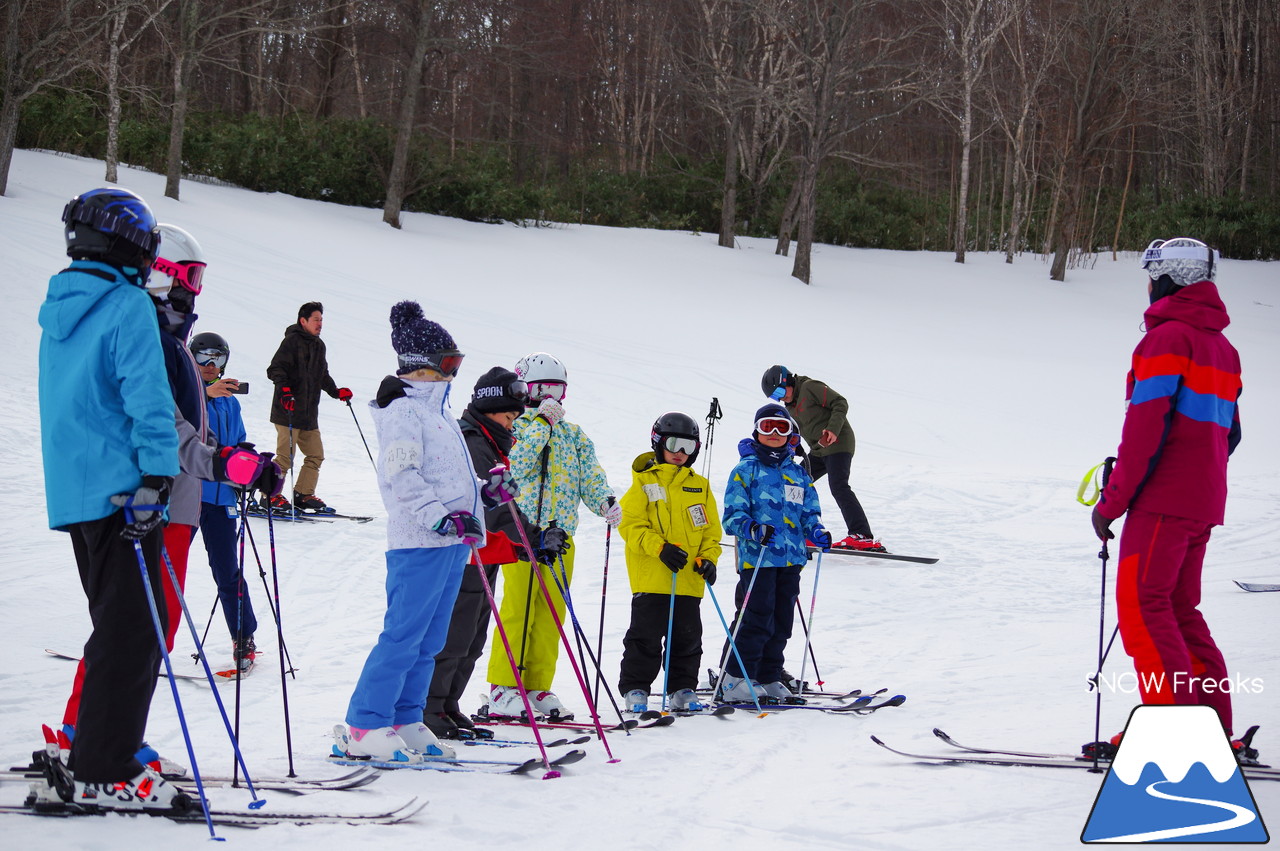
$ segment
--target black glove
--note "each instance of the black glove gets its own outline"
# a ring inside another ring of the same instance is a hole
[[[119,507],[145,506],[157,506],[153,508],[142,508],[132,509],[133,521],[126,524],[120,533],[122,538],[135,541],[143,538],[160,525],[164,516],[164,507],[168,505],[173,477],[143,475],[140,486],[131,494],[118,494],[110,498],[111,503]]]
[[[695,560],[693,571],[703,577],[707,585],[714,585],[717,575],[717,571],[715,563],[707,559],[699,558]]]
[[[536,555],[539,562],[548,565],[553,565],[559,557],[567,553],[569,546],[568,534],[562,529],[552,526],[542,533],[540,542],[541,546]]]
[[[463,511],[457,511],[449,514],[442,518],[432,529],[442,536],[455,536],[460,539],[462,543],[475,544],[483,538],[483,530],[477,518],[469,512]]]
[[[688,562],[688,555],[682,548],[670,543],[664,543],[659,554],[659,558],[665,566],[674,573],[678,573]]]
[[[775,533],[775,529],[772,525],[766,524],[759,524],[754,522],[749,525],[748,535],[750,539],[763,545],[768,545]]]
[[[1101,515],[1097,507],[1095,505],[1091,516],[1093,528],[1098,538],[1104,542],[1115,537],[1114,533],[1110,531],[1110,526],[1114,521]]]

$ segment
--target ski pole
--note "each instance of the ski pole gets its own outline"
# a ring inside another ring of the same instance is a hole
[[[272,579],[275,601],[274,611],[276,616],[277,638],[281,650],[278,655],[279,662],[288,764],[289,768],[288,777],[293,778],[297,776],[294,769],[291,735],[291,729],[285,666],[284,642],[282,620],[282,612],[279,595],[278,568],[276,553],[273,516],[268,511],[269,553],[272,571]]]
[[[802,622],[805,628],[805,647],[802,656],[802,663],[799,683],[801,695],[803,693],[805,676],[808,660],[808,655],[811,650],[811,634],[809,626],[814,620],[814,609],[816,605],[816,597],[822,561],[823,552],[819,551],[817,555],[817,560],[810,607],[808,624],[804,624],[803,616],[802,612]],[[797,597],[796,603],[799,610],[799,598]],[[822,685],[820,678],[817,684]],[[816,661],[815,663],[815,676],[816,674]]]
[[[279,616],[271,594],[271,589],[268,583],[268,578],[256,545],[251,526],[247,524],[247,517],[245,527],[248,540],[258,568],[258,572],[263,585],[267,603],[271,612],[274,621],[279,626]],[[296,670],[292,662],[287,646],[284,642],[282,630],[279,630],[280,644],[281,649],[285,656],[288,666],[287,673],[296,680]]]
[[[534,574],[541,589],[551,617],[556,626],[559,635],[589,708],[594,725],[599,738],[611,763],[620,761],[613,755],[609,746],[595,706],[591,701],[590,691],[583,677],[577,661],[574,656],[562,623],[545,582],[535,567]],[[526,551],[532,553],[532,548],[525,530],[514,505],[508,502],[516,527]]]
[[[172,663],[166,645],[165,629],[160,617],[150,575],[140,541],[135,539],[133,543],[139,566],[143,588],[146,596],[154,628],[166,669],[177,713],[194,776],[203,814],[211,837],[217,839],[206,795],[194,751],[173,672]],[[124,512],[126,523],[134,523],[134,509],[126,505]],[[163,511],[165,507],[160,505],[135,507],[157,511]]]
[[[750,683],[750,677],[742,663],[736,647],[736,640],[746,614],[747,607],[758,573],[753,572],[746,589],[743,600],[739,607],[734,627],[729,637],[728,646],[722,656],[720,667],[720,673],[713,687],[712,695],[714,699],[718,693],[724,678],[730,653],[737,657],[744,678]],[[766,546],[761,542],[760,549],[760,555],[762,558]],[[753,570],[757,572],[760,568],[758,564]],[[726,623],[726,634],[729,630]],[[754,687],[751,687],[752,692],[754,695]]]
[[[1107,570],[1109,558],[1108,542],[1104,537],[1098,556],[1102,563],[1101,578],[1098,654],[1098,665],[1092,683],[1096,690],[1095,701],[1095,728],[1094,743],[1101,742],[1101,673],[1109,647],[1104,649],[1105,633],[1105,605],[1107,589]],[[1109,456],[1103,463],[1102,480],[1102,488],[1104,491],[1116,459]],[[1096,743],[1093,749],[1093,766],[1090,770],[1096,772],[1102,771],[1099,766],[1100,749]]]
[[[669,672],[671,657],[671,645],[673,633],[675,600],[678,576],[678,572],[672,572],[671,588],[669,598],[668,620],[665,646],[664,651],[664,673],[663,690],[662,711],[666,713],[669,691]]]
[[[566,605],[566,610],[574,628],[580,654],[585,640],[585,631],[578,620],[569,591],[569,578],[562,557],[559,558],[563,579],[563,584],[553,565],[550,572]],[[605,692],[621,724],[625,727],[625,720],[611,688],[606,683]],[[587,656],[595,667],[599,677],[601,668],[598,657],[591,653],[589,641],[586,645]],[[593,708],[599,705],[591,699],[590,704]],[[625,730],[628,736],[631,731]]]
[[[820,688],[824,685],[824,681],[821,676],[817,663],[815,654],[811,642],[808,646],[808,657],[812,662],[814,667],[815,679]],[[805,620],[803,610],[797,597],[796,605],[797,607],[797,613],[803,628],[808,636],[808,625]]]
[[[201,640],[198,646],[202,647],[207,639],[208,633],[210,631],[212,619],[216,611],[219,604],[219,598],[215,596]],[[201,657],[199,652],[191,654],[194,661],[199,662]]]
[[[540,569],[536,553],[531,549],[527,549],[530,567],[530,575],[526,591],[526,597],[522,629],[519,667],[520,671],[525,671],[525,660],[534,578],[534,573]],[[551,443],[551,436],[549,431],[548,440],[541,451],[541,466],[539,476],[539,490],[534,523],[542,529],[542,512]],[[521,525],[517,516],[517,526]],[[529,542],[525,538],[526,548]],[[523,527],[521,528],[523,538]]]
[[[596,658],[602,658],[603,637],[607,592],[607,584],[611,538],[612,526],[606,524],[606,533],[604,563],[602,579],[601,605],[596,650]],[[593,699],[597,706],[600,686],[603,676],[601,668],[597,666],[597,674],[593,692]]]
[[[765,713],[760,704],[758,696],[749,676],[746,676],[746,670],[736,644],[735,635],[730,630],[712,587],[709,583],[707,589],[715,608],[720,621],[728,639],[730,650],[737,660],[740,668],[742,670],[754,703],[759,716],[764,717]],[[712,690],[712,699],[716,701],[721,681],[724,676],[725,667],[723,662],[720,676]],[[750,582],[754,582],[754,576]]]
[[[365,448],[370,460],[374,467],[375,473],[377,475],[377,467],[366,439],[360,426],[353,407],[348,399],[346,404],[350,411]]]
[[[722,418],[723,413],[717,397],[713,397],[710,404],[710,408],[706,420],[707,430],[706,453],[704,460],[704,478],[710,479],[711,456],[713,447],[715,426],[717,421]]]
[[[265,799],[260,799],[253,785],[238,742],[238,734],[233,729],[218,691],[212,670],[203,651],[203,647],[199,644],[194,621],[191,616],[182,591],[178,584],[176,572],[166,548],[162,544],[161,549],[162,559],[174,588],[175,594],[198,650],[210,685],[233,750],[235,765],[244,771],[246,784],[253,800],[248,806],[252,809],[257,809],[265,805]],[[190,752],[190,742],[187,743],[194,768],[195,762],[194,754]],[[186,728],[184,719],[183,730],[186,736]],[[178,710],[181,719],[182,711],[179,705]],[[198,771],[195,775],[199,783]],[[176,681],[174,687],[176,691]]]
[[[560,773],[550,767],[550,760],[536,720],[536,715],[530,702],[503,624],[490,582],[479,557],[478,551],[473,543],[472,548],[472,561],[479,571],[481,579],[489,606],[494,619],[497,632],[501,639],[516,682],[516,687],[521,697],[529,724],[542,757],[544,766],[547,770],[542,779],[552,779],[560,777]]]

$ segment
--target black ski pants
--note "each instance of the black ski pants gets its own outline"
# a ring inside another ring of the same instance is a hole
[[[623,641],[624,651],[620,666],[619,691],[622,695],[637,689],[649,694],[663,665],[663,648],[666,640],[672,596],[668,594],[638,593],[632,595],[631,621]],[[675,595],[667,686],[672,694],[682,689],[696,689],[702,650],[702,628],[699,597]]]
[[[815,482],[824,475],[828,475],[828,487],[841,513],[849,533],[873,537],[867,517],[858,499],[849,484],[851,466],[853,453],[833,453],[821,457],[807,456],[811,476]]]
[[[124,525],[123,512],[118,511],[102,519],[73,524],[64,528],[69,532],[93,628],[83,650],[85,673],[70,760],[71,770],[78,781],[102,783],[133,779],[144,770],[134,755],[141,748],[162,655],[154,621],[147,600],[135,543],[119,536]],[[138,543],[145,558],[146,572],[154,595],[161,623],[166,623],[166,608],[161,579],[162,530],[158,527]]]
[[[487,631],[491,610],[478,570],[474,565],[469,564],[465,566],[460,589],[454,604],[445,645],[435,658],[435,667],[425,707],[425,714],[433,715],[449,711],[460,712],[460,700],[487,642]],[[485,571],[490,587],[494,587],[499,570],[499,565],[486,565],[481,568]]]

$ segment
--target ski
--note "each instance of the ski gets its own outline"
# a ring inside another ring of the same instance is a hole
[[[318,515],[300,511],[298,512],[279,510],[272,510],[271,517],[274,521],[285,522],[310,523],[312,522],[323,523],[333,522]],[[266,519],[268,515],[267,511],[252,504],[245,512],[245,516]]]
[[[761,701],[760,710],[766,713],[802,710],[823,712],[829,714],[844,714],[869,715],[881,709],[898,706],[906,702],[906,696],[899,694],[878,703],[870,696],[861,697],[851,703],[842,705],[812,704],[795,704]],[[738,709],[755,711],[756,707],[754,703],[734,703],[729,705]]]
[[[808,688],[809,682],[805,682],[806,687],[803,691],[799,690],[798,680],[794,676],[789,675],[781,681],[798,697],[805,698],[817,697],[840,701],[852,700],[864,695],[864,690],[856,689],[846,692],[833,692]],[[709,685],[694,689],[698,695],[711,695],[719,676],[716,670],[707,667],[706,671]],[[887,693],[888,688],[881,688],[872,692],[865,692],[874,698]]]
[[[79,663],[81,656],[68,654],[50,649],[45,649],[44,652],[54,658],[71,661]],[[172,674],[175,679],[190,680],[200,682],[207,682],[207,678],[203,675],[182,673],[176,671]],[[161,677],[168,677],[167,671],[162,670],[157,674]]]
[[[284,824],[397,824],[413,818],[427,806],[427,802],[418,803],[414,797],[402,806],[388,811],[368,813],[314,813],[210,810],[209,817],[217,826],[256,828]],[[183,812],[127,811],[104,809],[88,809],[68,803],[59,802],[0,806],[0,813],[57,817],[104,816],[109,814],[140,815],[159,817],[182,823],[205,824],[205,813],[198,807]]]
[[[957,749],[954,753],[942,754],[922,754],[904,751],[891,747],[872,734],[871,740],[884,749],[907,758],[930,763],[967,763],[989,765],[1057,768],[1093,770],[1095,763],[1091,760],[1063,755],[1037,755],[1015,752],[1011,754],[996,751]],[[1280,780],[1280,769],[1241,766],[1242,775],[1251,780]],[[1110,762],[1099,759],[1098,767],[1109,768]]]
[[[1280,584],[1264,583],[1256,583],[1242,582],[1238,580],[1233,580],[1239,587],[1246,591],[1253,592],[1275,592],[1280,591]]]
[[[544,767],[541,758],[531,758],[521,761],[446,759],[432,759],[421,763],[389,762],[356,758],[334,753],[328,758],[333,762],[341,765],[362,766],[379,769],[394,770],[424,770],[523,775]],[[586,752],[580,749],[573,749],[549,761],[553,769],[576,763],[586,757]]]
[[[939,557],[918,556],[867,550],[857,550],[850,548],[839,548],[835,547],[825,549],[814,546],[808,546],[807,549],[810,554],[818,553],[869,558],[923,564],[935,564],[939,561]],[[737,548],[736,543],[730,542],[722,542],[723,547]]]
[[[734,705],[724,704],[708,706],[697,710],[689,710],[671,711],[670,714],[679,717],[694,717],[698,716],[719,717],[723,718],[736,713]]]
[[[664,716],[652,709],[637,718],[630,718],[611,726],[603,726],[603,730],[618,732],[649,728],[670,726],[675,720],[674,716]],[[477,723],[487,726],[513,726],[530,727],[529,723],[524,719],[511,716],[491,716],[478,714],[473,716]],[[536,725],[540,728],[560,729],[595,732],[595,725],[589,722],[539,720]]]
[[[301,778],[255,777],[251,779],[256,790],[302,793],[316,791],[344,791],[363,787],[377,780],[382,775],[367,767],[333,778]],[[0,773],[0,781],[28,782],[44,777],[43,771],[34,765],[24,766],[14,766]],[[244,777],[218,776],[201,774],[201,781],[205,787],[224,787],[249,788]],[[195,789],[195,779],[186,775],[179,776],[165,775],[166,780],[189,792]]]
[[[538,742],[530,740],[503,739],[489,738],[477,738],[479,739],[445,740],[451,742],[455,742],[463,746],[489,746],[501,748],[526,747],[538,747]],[[542,746],[549,750],[573,745],[586,744],[594,739],[590,736],[583,735],[572,739],[560,738],[552,741],[544,742]]]

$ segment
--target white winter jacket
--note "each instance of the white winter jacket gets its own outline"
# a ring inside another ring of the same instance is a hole
[[[380,492],[388,515],[387,528],[388,550],[448,546],[460,543],[456,535],[441,535],[433,529],[442,518],[453,512],[466,511],[484,520],[479,480],[475,472],[461,431],[448,406],[449,382],[409,382],[389,375],[381,384],[377,399],[369,405],[377,433],[379,449],[378,467]]]

